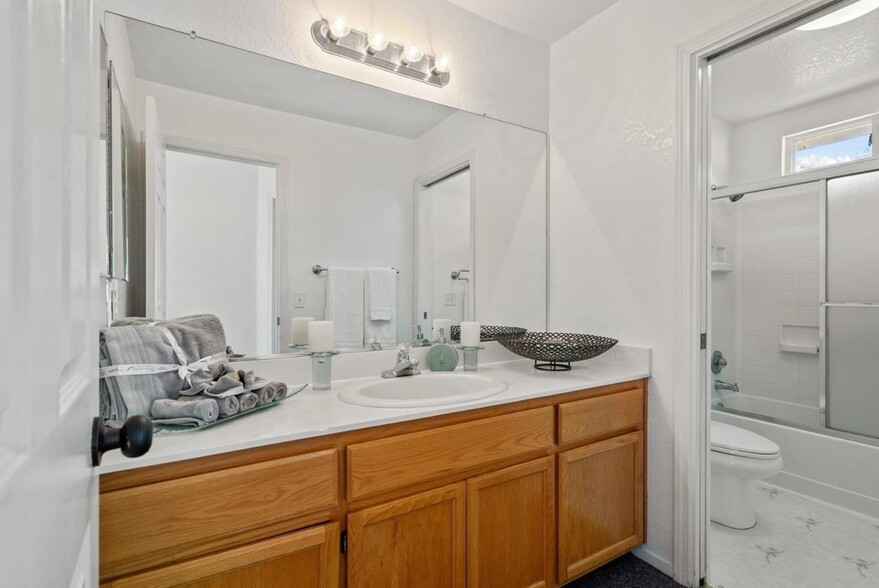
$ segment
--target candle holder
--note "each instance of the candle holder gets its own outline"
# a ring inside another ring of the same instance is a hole
[[[309,349],[307,344],[301,345],[293,344],[291,343],[286,346],[295,353],[308,354],[308,349]]]
[[[464,360],[463,371],[478,371],[478,352],[486,347],[482,346],[469,346],[459,345],[455,347],[462,351]]]
[[[332,386],[332,357],[341,353],[338,351],[330,351],[328,352],[313,352],[308,354],[312,359],[312,370],[313,382],[312,386],[314,390],[329,390]]]

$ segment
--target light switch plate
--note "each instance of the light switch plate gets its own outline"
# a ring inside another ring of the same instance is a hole
[[[444,306],[454,306],[457,304],[456,300],[457,296],[456,293],[444,293]]]
[[[301,292],[293,292],[293,304],[294,308],[305,308],[305,293]]]

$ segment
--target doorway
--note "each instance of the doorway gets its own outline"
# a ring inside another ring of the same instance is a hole
[[[276,288],[273,269],[275,262],[276,203],[278,175],[276,166],[203,152],[169,148],[167,152],[166,291],[166,312],[169,318],[210,312],[222,317],[227,339],[235,352],[255,357],[277,353]]]
[[[416,246],[415,250],[416,280],[416,324],[420,325],[424,334],[433,338],[439,336],[430,332],[433,319],[449,319],[452,325],[460,325],[462,321],[473,320],[474,313],[473,286],[475,275],[472,235],[473,225],[472,170],[468,162],[450,169],[418,186],[416,190]]]

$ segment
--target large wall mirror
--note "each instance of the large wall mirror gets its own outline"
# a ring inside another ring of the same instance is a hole
[[[141,141],[143,198],[128,199],[129,288],[143,295],[132,295],[123,315],[165,318],[209,312],[222,318],[233,351],[252,357],[288,353],[294,316],[334,320],[337,346],[344,349],[387,348],[412,340],[415,324],[430,336],[434,317],[545,330],[547,301],[547,192],[546,137],[544,133],[381,89],[175,31],[108,13],[104,22],[121,100]]]

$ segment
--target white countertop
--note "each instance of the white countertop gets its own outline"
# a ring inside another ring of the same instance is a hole
[[[168,463],[296,440],[510,403],[649,377],[651,356],[649,349],[618,345],[598,358],[573,364],[574,369],[568,372],[546,372],[535,370],[530,360],[520,359],[481,364],[477,373],[503,379],[509,387],[499,394],[475,401],[450,405],[414,408],[374,408],[349,404],[339,399],[336,390],[316,391],[309,386],[297,395],[275,406],[233,421],[201,430],[155,433],[151,450],[141,458],[129,459],[115,451],[106,454],[100,467],[101,474]],[[281,362],[300,362],[287,371],[299,379],[281,378],[291,385],[307,381],[302,378],[302,357],[254,362],[259,366],[271,365],[269,377],[276,378],[287,369]],[[374,382],[385,365],[368,373]],[[362,356],[356,360],[363,364],[370,354],[351,354]],[[373,361],[386,360],[389,355],[376,356]],[[263,375],[266,370],[256,369],[258,375]],[[336,380],[340,386],[349,380]],[[343,368],[340,372],[352,372]]]

